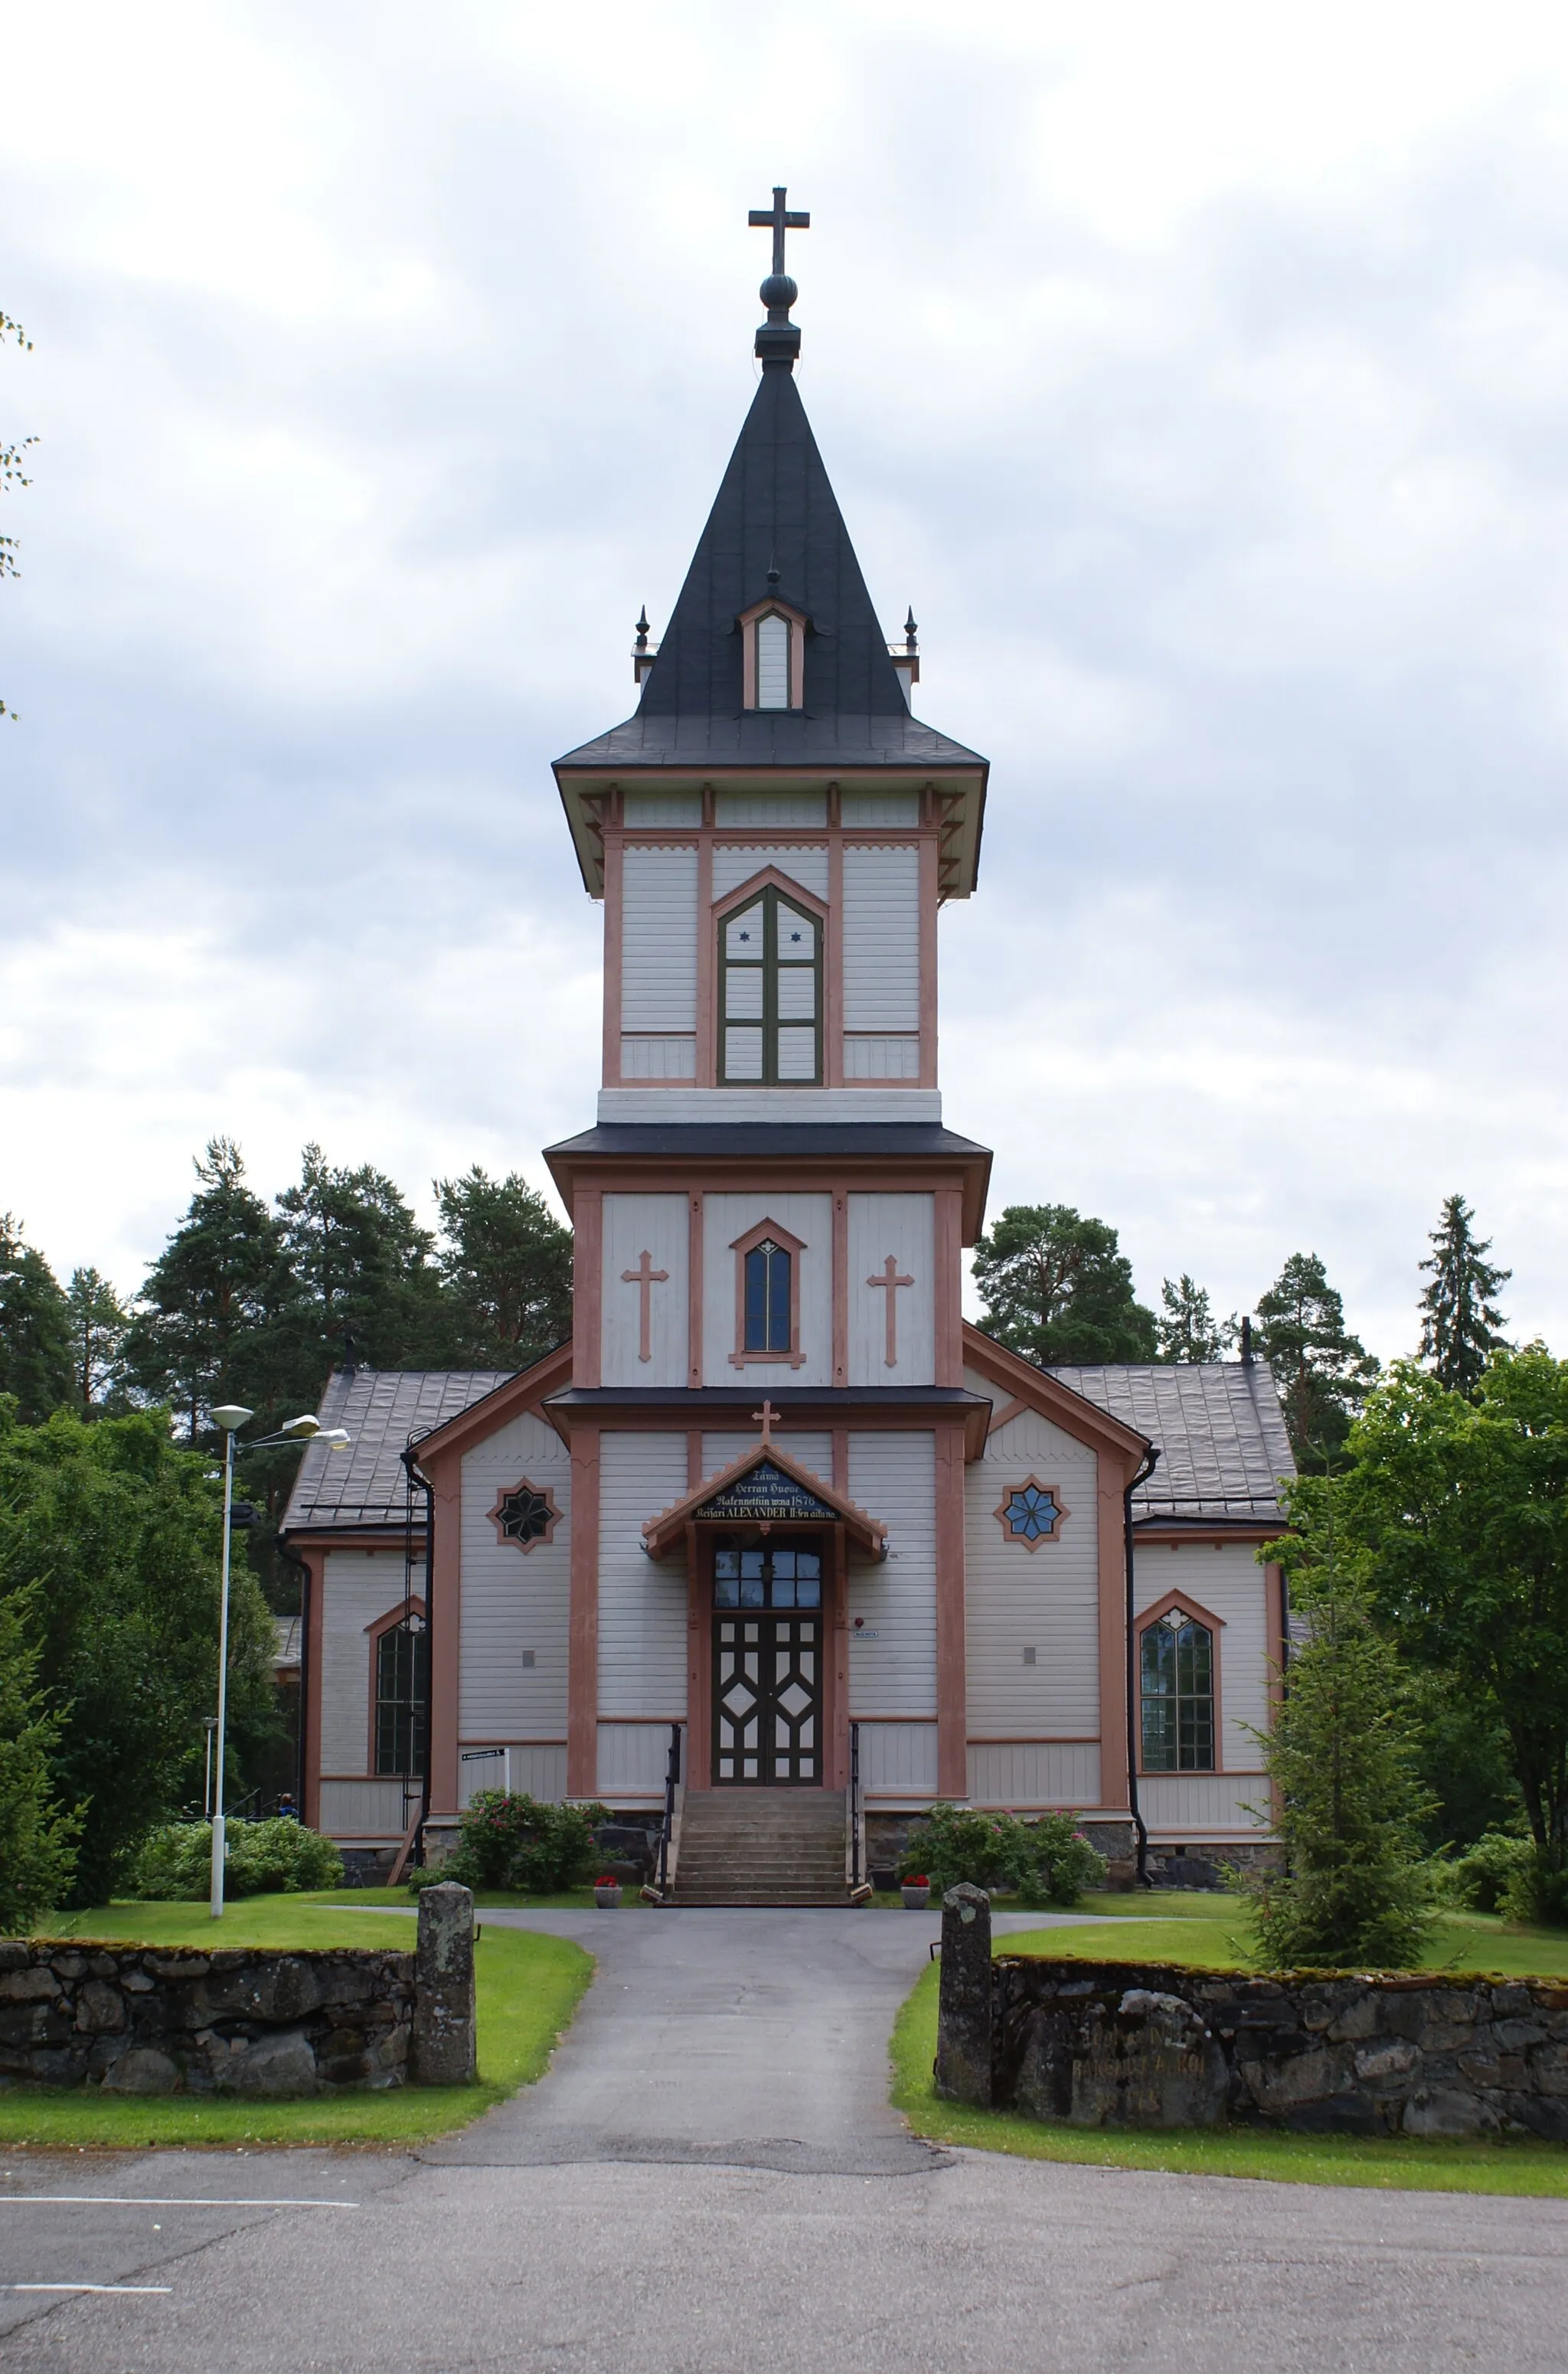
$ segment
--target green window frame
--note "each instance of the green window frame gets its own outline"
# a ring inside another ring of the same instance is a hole
[[[1179,1608],[1173,1608],[1145,1627],[1140,1640],[1140,1679],[1142,1769],[1148,1773],[1215,1770],[1215,1677],[1213,1636],[1209,1628]]]
[[[723,1086],[819,1087],[822,1077],[822,926],[819,919],[770,886],[719,921],[718,1079]]]

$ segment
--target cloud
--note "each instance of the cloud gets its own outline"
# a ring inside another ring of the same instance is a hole
[[[996,1146],[999,1199],[1074,1201],[1121,1226],[1145,1295],[1185,1267],[1227,1308],[1253,1299],[1291,1250],[1318,1249],[1378,1350],[1408,1346],[1418,1261],[1442,1194],[1462,1187],[1514,1271],[1514,1325],[1568,1340],[1562,1084],[1568,184],[1563,45],[1539,8],[1326,7],[1296,19],[1246,6],[804,5],[775,20],[708,5],[581,12],[349,6],[66,7],[12,29],[17,110],[0,183],[13,234],[0,301],[37,341],[0,359],[0,429],[41,432],[34,487],[7,506],[27,574],[4,591],[4,693],[23,713],[0,747],[9,898],[0,970],[0,1192],[59,1264],[91,1260],[130,1284],[189,1194],[189,1154],[225,1128],[274,1187],[308,1134],[427,1193],[430,1176],[476,1159],[540,1170],[537,1147],[592,1117],[598,931],[565,842],[548,760],[630,709],[629,629],[642,600],[663,623],[748,401],[760,241],[743,217],[779,175],[814,215],[798,253],[807,403],[880,609],[922,622],[922,712],[995,760],[979,899],[945,918],[943,1008],[949,1119]]]

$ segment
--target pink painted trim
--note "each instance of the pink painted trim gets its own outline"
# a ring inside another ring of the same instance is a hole
[[[425,1578],[430,1615],[430,1812],[454,1815],[458,1809],[459,1785],[458,1750],[462,1624],[461,1530],[462,1456],[454,1451],[431,1459],[421,1456],[420,1464],[431,1486],[431,1572]]]
[[[686,1781],[689,1790],[706,1791],[711,1785],[712,1756],[712,1584],[711,1546],[700,1541],[695,1525],[686,1527],[688,1560],[688,1714]]]
[[[693,1428],[687,1431],[687,1489],[689,1495],[700,1487],[702,1481],[702,1435],[701,1429]]]
[[[1002,1404],[992,1404],[992,1415],[987,1427],[987,1439],[997,1432],[1018,1416],[1025,1413],[1030,1405],[1015,1396]]]
[[[919,1086],[935,1088],[938,1075],[937,919],[938,900],[937,846],[934,833],[922,833],[919,847],[919,993],[918,1009],[920,1038]]]
[[[831,918],[831,909],[820,898],[772,864],[757,871],[743,883],[712,901],[710,911],[715,923],[722,923],[732,911],[748,905],[762,889],[775,887],[787,899],[826,923]],[[805,846],[799,833],[789,845]],[[742,836],[742,845],[749,843],[749,836]]]
[[[885,1367],[895,1369],[898,1366],[896,1291],[904,1288],[913,1289],[916,1282],[913,1275],[900,1275],[895,1256],[890,1254],[885,1257],[881,1273],[868,1275],[866,1281],[867,1287],[882,1289],[885,1296]]]
[[[622,1270],[619,1282],[638,1286],[640,1298],[639,1317],[639,1362],[645,1365],[651,1361],[652,1291],[654,1285],[669,1282],[669,1274],[666,1270],[654,1271],[651,1252],[645,1248],[639,1253],[639,1265],[637,1271]]]
[[[1032,1473],[1020,1483],[1008,1486],[999,1505],[993,1512],[1008,1543],[1034,1552],[1044,1543],[1055,1543],[1060,1538],[1063,1523],[1071,1513],[1062,1499],[1059,1486],[1046,1484]],[[1057,1514],[1051,1530],[1033,1538],[1015,1532],[1008,1522],[1009,1504],[1014,1494],[1032,1486],[1039,1491],[1051,1493]]]
[[[603,1280],[603,1190],[592,1187],[580,1193],[573,1214],[576,1321],[573,1336],[573,1384],[586,1388],[599,1387],[602,1376]]]
[[[701,918],[713,916],[713,842],[711,831],[704,830],[699,847],[698,891],[699,945],[698,950],[696,1080],[698,1086],[711,1088],[717,1084],[716,990],[717,971],[717,932],[711,920],[704,931]],[[704,786],[705,824],[710,822],[713,797],[712,786]]]
[[[824,1035],[824,1083],[831,1088],[843,1086],[843,841],[837,826],[841,800],[837,783],[829,791],[830,821],[834,828],[829,844],[829,894],[826,930],[824,935],[823,1021]]]
[[[942,1797],[962,1800],[968,1796],[967,1735],[964,1437],[962,1426],[947,1423],[936,1428],[935,1518],[937,1707],[937,1789]]]
[[[804,643],[807,622],[805,615],[772,596],[741,613],[738,621],[743,639],[743,708],[757,709],[756,628],[762,617],[774,615],[784,619],[789,627],[790,710],[796,711],[803,707]]]
[[[1135,1670],[1139,1675],[1139,1733],[1138,1745],[1138,1774],[1155,1778],[1199,1778],[1226,1772],[1221,1688],[1222,1640],[1225,1620],[1214,1615],[1190,1593],[1173,1588],[1135,1616]],[[1214,1748],[1214,1765],[1191,1773],[1150,1772],[1144,1763],[1141,1731],[1141,1645],[1144,1633],[1175,1607],[1193,1617],[1210,1631]]]
[[[376,1770],[377,1661],[380,1638],[385,1633],[402,1624],[410,1614],[417,1614],[422,1618],[428,1614],[423,1595],[415,1594],[399,1602],[380,1618],[363,1628],[368,1648],[369,1670],[368,1745],[364,1777],[368,1779],[384,1779],[408,1776],[383,1775]]]
[[[1097,1497],[1098,1639],[1102,1806],[1120,1810],[1128,1795],[1126,1666],[1126,1574],[1122,1523],[1122,1495],[1126,1475],[1133,1473],[1102,1450],[1097,1454]]]
[[[548,1487],[537,1487],[525,1476],[499,1492],[495,1502],[488,1513],[501,1543],[514,1548],[525,1556],[542,1544],[548,1546],[561,1518],[552,1492]],[[503,1502],[513,1495],[522,1491],[537,1492],[547,1504],[548,1514],[545,1533],[525,1542],[520,1542],[502,1529]]]
[[[578,1798],[594,1798],[597,1784],[598,1592],[600,1428],[593,1422],[573,1426],[572,1445],[572,1480],[569,1624],[567,1794]]]
[[[849,1479],[848,1428],[844,1426],[834,1426],[831,1430],[831,1450],[832,1481],[836,1490],[847,1494]]]
[[[688,1347],[689,1385],[699,1389],[703,1381],[704,1347],[703,1337],[703,1294],[705,1240],[703,1195],[700,1192],[690,1194],[689,1214]]]
[[[800,1317],[801,1256],[808,1248],[805,1242],[772,1220],[765,1218],[731,1243],[736,1259],[736,1345],[728,1364],[741,1369],[759,1364],[785,1364],[796,1369],[808,1358],[800,1343]],[[765,1240],[772,1240],[791,1252],[790,1346],[787,1351],[760,1352],[745,1348],[745,1262],[747,1253]]]
[[[612,829],[605,834],[604,879],[604,981],[603,1076],[606,1087],[621,1085],[620,1044],[623,1023],[622,1005],[623,925],[623,840],[619,831]]]
[[[847,1553],[844,1529],[833,1528],[831,1562],[824,1580],[820,1632],[819,1638],[822,1684],[821,1755],[822,1786],[835,1790],[847,1788],[849,1777]]]
[[[840,1191],[833,1196],[831,1259],[832,1333],[831,1350],[834,1385],[843,1387],[847,1381],[847,1358],[849,1318],[847,1196]]]
[[[961,1312],[961,1193],[956,1189],[945,1188],[936,1193],[934,1215],[934,1284],[935,1381],[943,1386],[962,1385]]]

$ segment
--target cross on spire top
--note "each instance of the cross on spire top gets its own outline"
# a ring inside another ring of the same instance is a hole
[[[787,230],[810,228],[809,212],[786,210],[786,187],[776,184],[771,209],[750,209],[748,217],[749,227],[771,229],[772,235],[772,271],[760,288],[760,298],[768,311],[768,320],[756,335],[755,351],[766,367],[772,363],[791,370],[800,347],[800,332],[789,323],[789,311],[798,296],[797,286],[785,270],[785,235]]]

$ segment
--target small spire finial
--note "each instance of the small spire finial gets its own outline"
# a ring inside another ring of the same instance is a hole
[[[905,642],[906,651],[913,655],[917,650],[917,625],[914,617],[912,605],[907,611],[904,624]]]
[[[650,626],[644,603],[642,606],[635,629],[636,638],[635,650],[639,654],[647,651]]]
[[[800,349],[800,331],[789,322],[789,311],[798,297],[797,286],[785,270],[785,230],[810,228],[809,212],[785,210],[786,187],[775,184],[772,208],[749,210],[748,227],[771,229],[772,235],[772,271],[760,288],[760,297],[768,311],[768,321],[757,332],[753,349],[764,365],[780,364],[790,370]]]
[[[775,588],[780,582],[781,576],[775,551],[772,556],[766,576],[766,581],[771,588]]]

